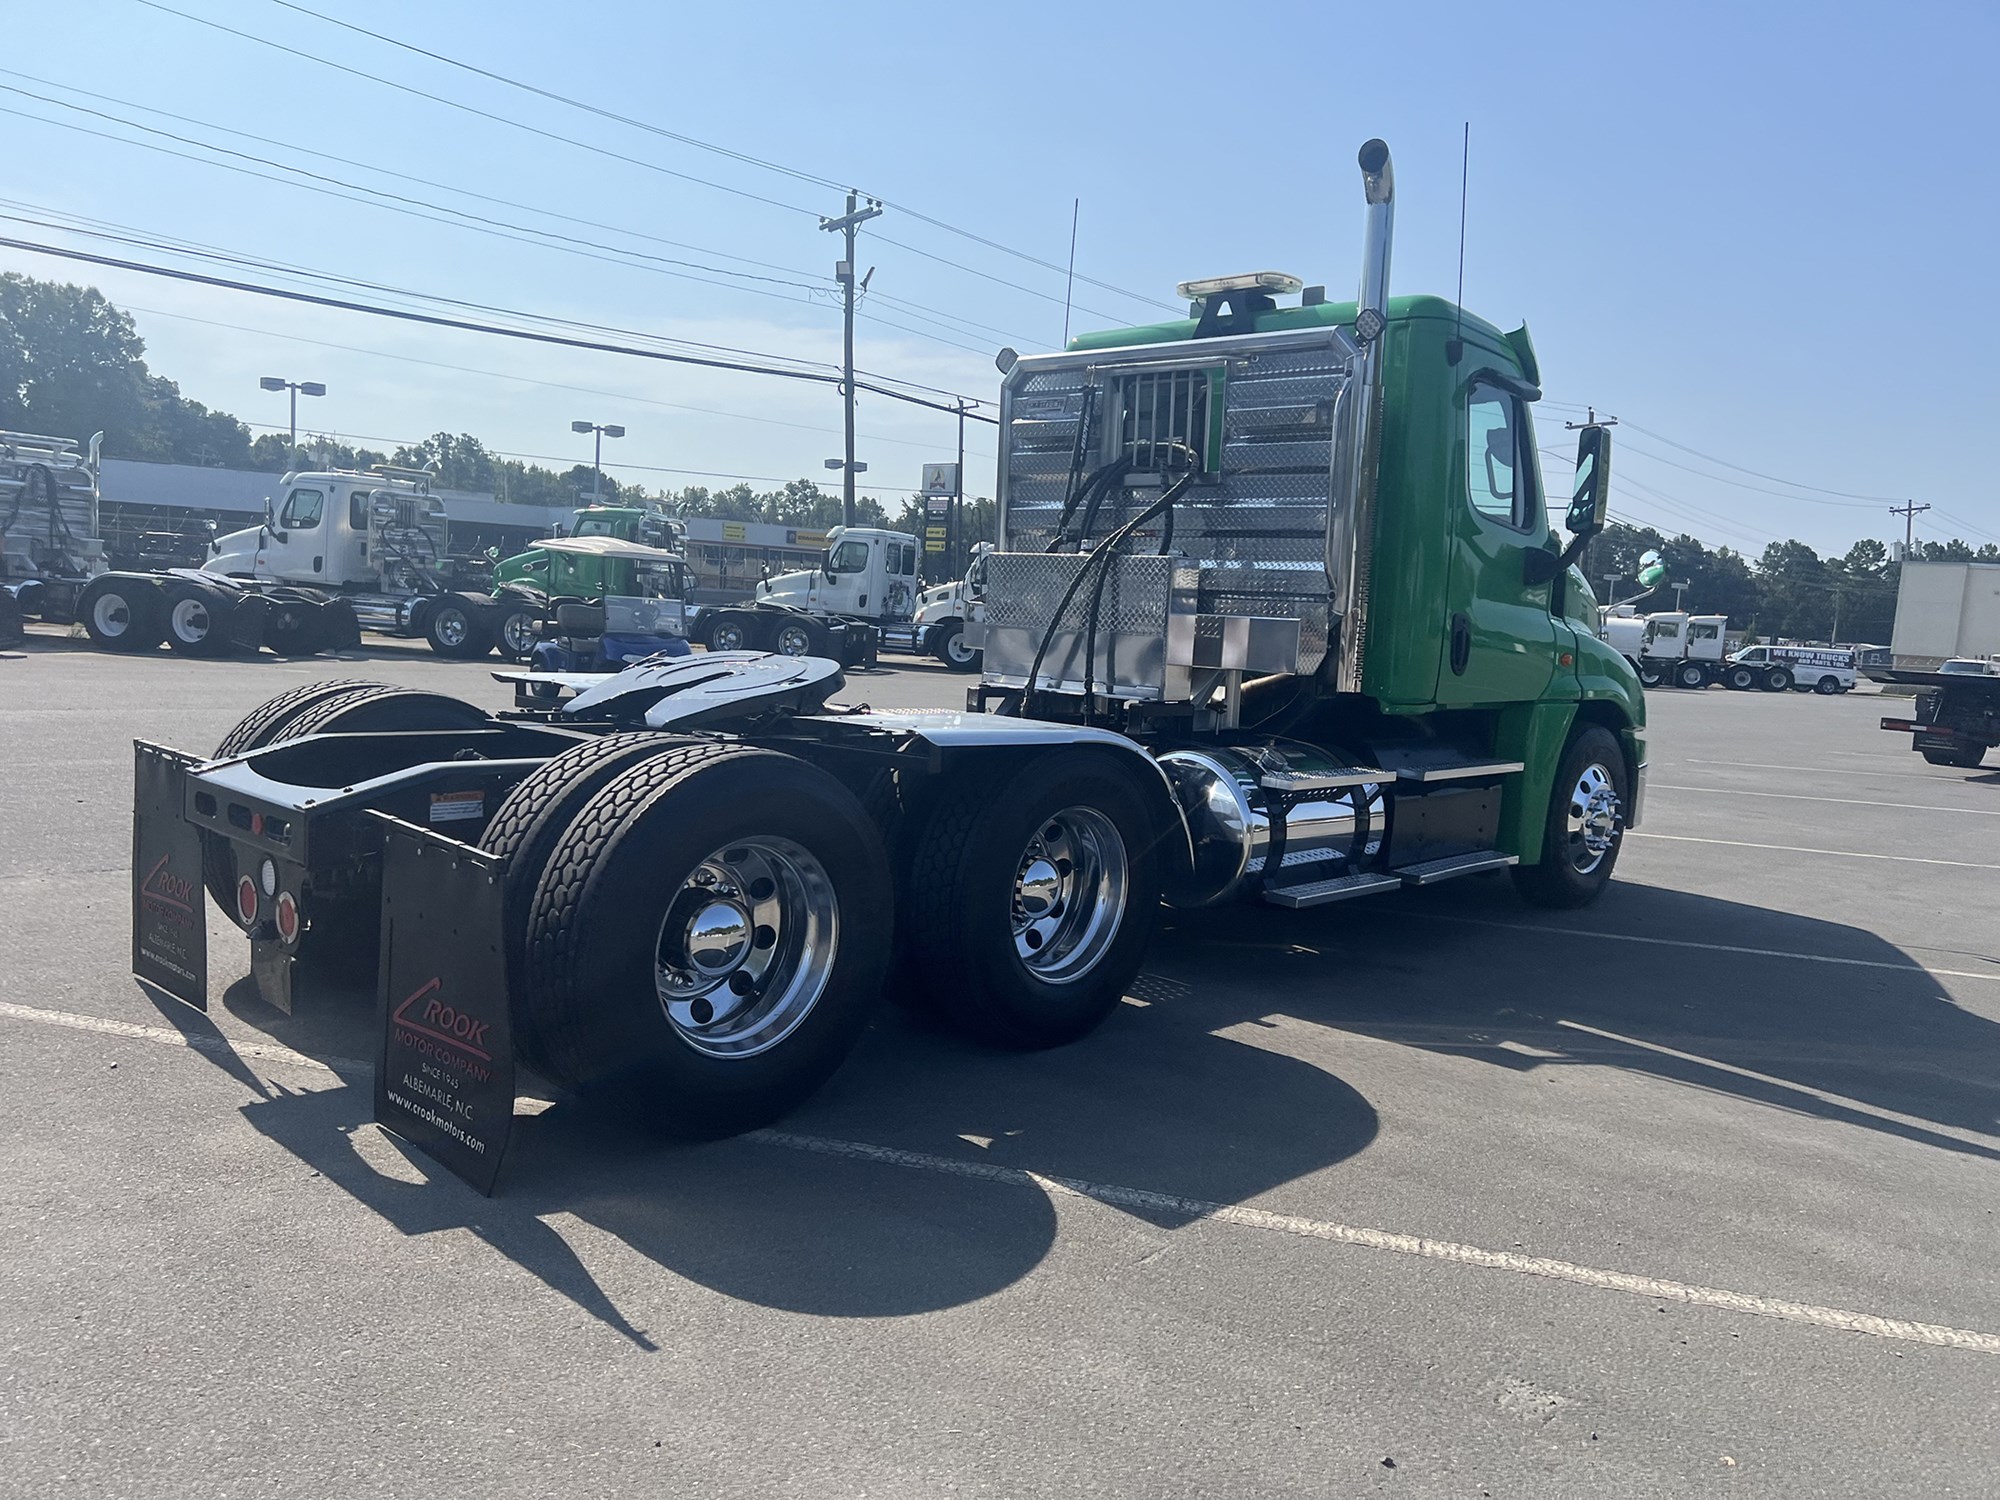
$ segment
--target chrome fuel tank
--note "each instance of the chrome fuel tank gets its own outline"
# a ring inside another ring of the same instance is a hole
[[[1158,756],[1186,819],[1193,849],[1192,877],[1176,903],[1185,906],[1215,905],[1247,892],[1283,868],[1289,878],[1321,878],[1364,867],[1381,849],[1390,801],[1390,784],[1385,780],[1356,779],[1356,764],[1333,751],[1296,741],[1273,739],[1237,745],[1174,749]]]

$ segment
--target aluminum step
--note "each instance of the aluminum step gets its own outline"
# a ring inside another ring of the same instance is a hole
[[[1306,794],[1315,792],[1339,790],[1361,785],[1393,782],[1396,774],[1378,768],[1364,767],[1347,767],[1337,772],[1323,773],[1289,772],[1264,772],[1259,779],[1261,789],[1283,795]]]
[[[1264,902],[1288,909],[1296,909],[1321,905],[1387,890],[1398,889],[1403,883],[1397,876],[1371,872],[1359,872],[1307,883],[1266,888],[1263,893]]]
[[[1518,773],[1525,769],[1522,761],[1449,763],[1440,765],[1406,766],[1398,770],[1398,779],[1404,782],[1426,784],[1454,780],[1493,777]]]
[[[1460,876],[1509,867],[1518,863],[1518,856],[1490,850],[1485,850],[1444,857],[1397,868],[1393,873],[1405,886],[1422,887]]]

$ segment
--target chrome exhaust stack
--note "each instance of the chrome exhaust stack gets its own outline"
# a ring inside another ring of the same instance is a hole
[[[1348,417],[1339,435],[1344,451],[1335,473],[1344,481],[1327,537],[1326,568],[1339,621],[1338,651],[1330,655],[1336,692],[1360,692],[1371,583],[1373,527],[1379,452],[1382,366],[1381,342],[1386,326],[1386,307],[1393,240],[1394,194],[1391,158],[1387,144],[1378,138],[1363,143],[1358,155],[1366,206],[1363,262],[1357,297],[1355,338],[1361,350],[1354,380],[1342,396]]]

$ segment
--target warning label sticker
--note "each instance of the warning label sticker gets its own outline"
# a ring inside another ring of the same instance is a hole
[[[455,821],[476,820],[484,815],[484,790],[475,789],[466,791],[436,792],[431,794],[429,821],[433,824]]]

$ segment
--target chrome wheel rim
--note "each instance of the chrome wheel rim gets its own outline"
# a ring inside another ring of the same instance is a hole
[[[779,631],[775,642],[777,653],[797,657],[809,654],[811,642],[810,635],[802,626],[788,625]]]
[[[736,625],[719,625],[710,636],[710,649],[720,651],[729,651],[743,649],[744,639],[742,628]]]
[[[513,656],[524,656],[531,650],[535,640],[533,616],[525,612],[517,612],[507,616],[503,621],[501,633],[503,645]]]
[[[105,638],[119,638],[130,629],[132,622],[130,604],[123,595],[107,591],[98,597],[92,607],[92,621],[98,633]]]
[[[1031,973],[1045,982],[1064,985],[1084,978],[1100,964],[1112,945],[1122,924],[1129,884],[1129,865],[1124,843],[1112,821],[1096,809],[1071,806],[1043,820],[1029,840],[1018,863],[1012,891],[1011,922],[1016,954]]]
[[[433,629],[438,641],[447,646],[456,647],[464,644],[468,635],[468,623],[463,613],[455,609],[440,612],[434,618]]]
[[[1571,793],[1566,818],[1566,838],[1570,861],[1577,874],[1588,874],[1596,870],[1612,850],[1617,838],[1620,804],[1614,781],[1606,767],[1592,762],[1583,771]]]
[[[790,839],[759,836],[729,843],[702,860],[677,889],[660,924],[655,951],[656,992],[665,1018],[681,1041],[704,1056],[726,1059],[752,1057],[784,1042],[813,1011],[831,979],[838,947],[838,904],[830,877],[815,855]]]
[[[190,597],[177,601],[170,614],[170,624],[175,638],[185,643],[193,644],[202,642],[210,632],[212,623],[208,609],[201,600]]]

